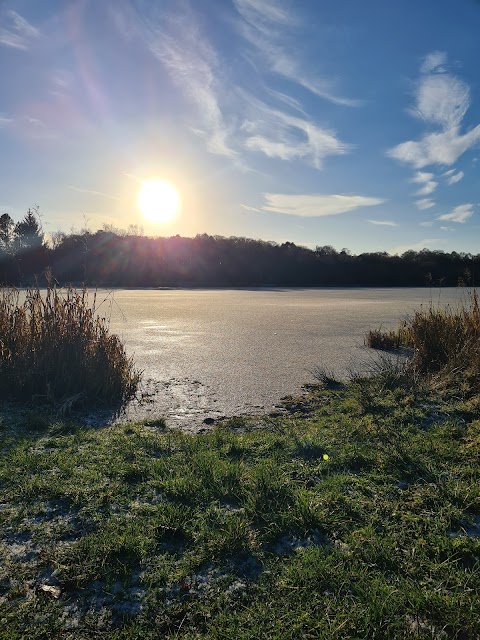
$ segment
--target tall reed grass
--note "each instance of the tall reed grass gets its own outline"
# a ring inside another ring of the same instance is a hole
[[[99,316],[96,293],[90,297],[86,289],[79,290],[73,287],[58,290],[47,276],[47,288],[42,292],[38,286],[28,289],[25,294],[13,288],[0,288],[0,400],[39,400],[70,406],[74,404],[100,404],[109,405],[125,402],[135,394],[140,378],[139,372],[135,370],[132,359],[127,357],[123,344],[117,336],[110,333],[107,319]]]
[[[415,312],[412,317],[403,322],[396,330],[387,331],[373,330],[367,333],[365,343],[372,348],[383,349],[407,348],[412,352],[408,367],[417,374],[427,376],[438,384],[462,388],[471,392],[480,393],[480,310],[478,292],[474,289],[462,305],[456,308],[450,307],[442,308],[432,306]]]

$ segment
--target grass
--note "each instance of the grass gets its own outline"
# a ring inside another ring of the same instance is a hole
[[[1,526],[0,599],[0,638],[264,638],[465,638],[480,638],[478,603],[480,592],[480,423],[466,400],[448,401],[438,392],[388,384],[383,379],[359,379],[347,385],[317,386],[284,416],[229,420],[210,433],[191,436],[166,429],[161,421],[90,430],[65,422],[38,424],[38,417],[2,418],[0,445]]]
[[[478,292],[474,289],[469,296],[468,302],[458,308],[437,308],[432,305],[427,309],[418,310],[395,330],[384,331],[380,330],[371,330],[366,335],[365,344],[375,349],[392,350],[404,347],[410,351],[411,355],[409,369],[413,375],[422,377],[435,385],[468,395],[478,397],[480,393],[480,310]]]
[[[139,381],[139,376],[118,337],[109,333],[107,320],[98,315],[96,293],[90,299],[86,289],[78,290],[72,287],[60,291],[50,283],[44,293],[37,287],[28,289],[24,297],[18,290],[7,288],[0,289],[0,399],[36,401],[52,403],[68,408],[75,404],[113,404],[125,401],[134,395]]]
[[[404,346],[407,341],[403,325],[400,325],[397,329],[393,330],[372,329],[368,331],[365,340],[365,345],[374,349],[386,351],[396,350]]]
[[[270,416],[227,419],[211,432],[191,436],[167,428],[162,420],[96,429],[27,411],[0,415],[0,640],[56,638],[129,640],[133,638],[238,639],[363,639],[440,638],[464,640],[480,638],[480,460],[478,301],[475,292],[468,309],[420,312],[403,326],[402,342],[413,354],[408,363],[385,356],[373,377],[356,376],[347,384],[335,381],[327,369],[317,369],[318,386],[310,386],[304,398],[285,400],[284,411]],[[33,295],[33,309],[42,303]]]

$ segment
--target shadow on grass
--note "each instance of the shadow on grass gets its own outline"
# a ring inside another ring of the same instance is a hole
[[[41,438],[48,436],[70,435],[88,429],[99,429],[109,427],[124,416],[126,406],[122,403],[112,406],[100,408],[96,407],[90,408],[86,407],[81,410],[71,411],[65,415],[54,407],[47,405],[30,405],[23,403],[5,403],[0,406],[0,438],[5,438],[13,443],[21,440],[25,440],[33,442]],[[161,419],[146,421],[144,425],[165,429],[165,422]]]

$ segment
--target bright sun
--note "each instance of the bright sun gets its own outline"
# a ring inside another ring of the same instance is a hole
[[[145,218],[156,223],[164,223],[174,218],[177,212],[179,204],[179,196],[177,190],[168,182],[158,179],[150,179],[142,182],[138,194],[138,208]]]

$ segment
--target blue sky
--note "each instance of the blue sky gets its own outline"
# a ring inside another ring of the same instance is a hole
[[[379,0],[139,0],[0,0],[0,209],[19,219],[31,205],[40,205],[46,231],[138,224],[150,235],[193,235],[200,233],[244,236],[314,246],[329,244],[358,253],[365,251],[401,252],[412,247],[479,253],[480,223],[480,2],[476,0],[405,0],[395,3]],[[158,226],[143,219],[135,203],[140,182],[156,176],[175,184],[182,201],[178,217]]]

